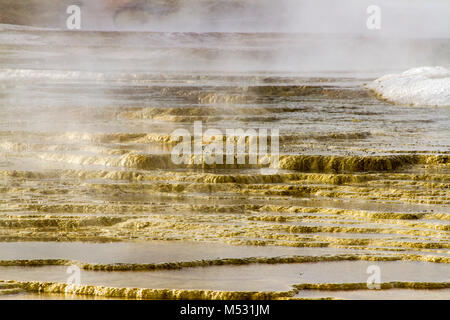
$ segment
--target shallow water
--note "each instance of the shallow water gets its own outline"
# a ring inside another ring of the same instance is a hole
[[[447,300],[450,294],[450,289],[425,290],[417,289],[412,290],[408,289],[391,289],[389,290],[367,290],[341,291],[337,292],[335,291],[321,291],[319,292],[310,290],[301,292],[294,297],[296,298],[311,299],[331,297],[336,299],[357,300],[411,300],[413,296],[414,300]]]
[[[66,283],[68,265],[81,263],[84,284],[111,287],[171,288],[180,291],[171,297],[218,298],[234,291],[284,291],[299,283],[366,283],[368,264],[382,265],[382,282],[408,282],[410,287],[376,291],[340,292],[320,290],[319,297],[368,298],[402,298],[411,292],[411,296],[448,298],[450,185],[450,109],[393,105],[379,100],[362,86],[394,67],[342,70],[308,68],[308,62],[291,71],[270,59],[274,53],[262,43],[278,44],[299,53],[303,47],[328,39],[308,39],[291,35],[114,33],[91,32],[69,35],[60,31],[5,29],[0,32],[0,258],[0,279],[25,282],[13,285],[17,298],[32,298],[37,289],[26,281]],[[238,165],[224,166],[175,166],[170,158],[171,133],[180,127],[192,131],[193,121],[202,121],[205,128],[278,128],[280,132],[280,171],[262,174],[259,166]],[[81,297],[111,297],[111,290],[94,294],[86,288],[66,293]],[[158,293],[148,292],[143,296],[116,291],[114,298],[158,297]],[[191,289],[225,291],[217,295],[187,293]],[[50,285],[46,293],[57,296],[66,289]],[[445,289],[423,290],[435,286],[427,282],[439,282]],[[434,40],[428,44],[449,46],[447,41]],[[416,282],[423,287],[411,289]],[[147,271],[130,271],[140,267]]]
[[[351,262],[336,262],[289,264],[234,266],[215,266],[158,271],[122,272],[81,271],[81,285],[90,285],[112,287],[120,287],[193,290],[198,289],[232,291],[285,291],[290,289],[290,285],[301,283],[364,283],[367,279],[367,268],[375,263],[368,261],[361,261]],[[448,282],[450,278],[446,264],[430,264],[418,262],[375,262],[381,270],[382,282],[400,281],[405,282]],[[43,266],[34,268],[24,267],[0,267],[1,274],[8,279],[20,281],[64,282],[66,278],[66,266]]]
[[[353,251],[346,249],[338,250],[327,248],[310,248],[243,246],[235,246],[219,243],[150,241],[137,243],[129,242],[101,243],[71,242],[4,242],[0,244],[0,260],[17,260],[64,259],[87,263],[113,264],[120,263],[139,263],[143,264],[173,262],[182,261],[222,259],[226,258],[275,257],[293,255],[302,255],[309,256],[313,255],[350,253]]]
[[[187,268],[182,270],[146,271],[135,272],[129,271],[117,272],[87,271],[83,270],[80,275],[80,286],[86,286],[118,288],[122,287],[187,290],[241,291],[280,292],[289,292],[296,283],[331,284],[343,284],[364,283],[367,277],[367,268],[375,262],[364,261],[350,262],[349,261],[335,262],[291,264],[283,264],[236,266],[218,266]],[[376,262],[376,266],[380,268],[382,277],[382,283],[397,282],[428,283],[429,288],[433,289],[433,283],[444,283],[450,280],[447,272],[448,268],[445,264],[430,264],[418,262]],[[10,279],[24,283],[32,281],[55,282],[64,282],[66,277],[65,272],[67,268],[62,266],[43,266],[39,267],[0,267],[1,275]],[[319,294],[313,290],[301,290],[293,297],[312,297]],[[352,294],[356,298],[370,297],[375,295],[367,289]],[[447,298],[448,290],[436,289],[432,297]],[[327,297],[329,292],[325,291],[320,293],[320,297]],[[340,297],[341,291],[330,296]],[[387,289],[387,294],[392,296],[391,292]],[[379,294],[374,296],[381,298]]]

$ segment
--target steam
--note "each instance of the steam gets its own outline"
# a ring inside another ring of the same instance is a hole
[[[410,68],[428,65],[448,66],[450,53],[450,3],[446,0],[279,0],[220,0],[162,0],[158,1],[116,0],[89,1],[83,0],[64,0],[52,7],[53,0],[46,0],[32,3],[33,15],[26,15],[32,25],[42,20],[39,16],[57,17],[54,26],[65,30],[66,5],[75,4],[82,8],[82,31],[140,31],[131,33],[114,32],[115,34],[74,32],[51,34],[42,38],[42,45],[51,46],[55,44],[66,48],[56,59],[40,57],[39,67],[53,69],[64,65],[64,69],[94,71],[157,72],[162,71],[301,72],[346,71],[379,72],[379,76],[387,70],[403,71]],[[366,23],[369,16],[366,9],[371,5],[377,5],[381,11],[381,29],[369,30]]]
[[[86,11],[91,11],[96,18],[91,27],[110,28],[111,16],[116,18],[116,30],[130,30],[172,32],[255,32],[332,34],[348,34],[417,38],[450,38],[450,4],[445,0],[341,0],[337,1],[333,0],[227,0],[215,1],[207,0],[197,0],[177,1],[173,0],[157,1],[113,1],[86,1]],[[375,32],[367,29],[366,22],[368,16],[366,9],[373,4],[381,8],[382,28]]]
[[[106,0],[101,1],[63,0],[53,7],[54,0],[44,0],[28,5],[33,14],[24,14],[30,25],[38,26],[44,14],[55,19],[55,26],[65,31],[36,30],[23,27],[3,27],[0,36],[0,49],[8,53],[0,56],[2,64],[11,69],[25,70],[25,78],[11,81],[31,81],[30,76],[36,77],[33,81],[38,82],[44,78],[62,74],[61,82],[80,84],[86,91],[64,97],[65,102],[74,105],[81,103],[88,105],[117,105],[117,97],[111,94],[115,85],[121,85],[132,80],[144,86],[151,83],[154,74],[166,74],[170,72],[241,73],[256,74],[277,73],[307,76],[318,73],[348,72],[366,74],[373,78],[395,71],[402,71],[419,66],[438,65],[449,67],[450,47],[450,3],[446,0],[298,0],[230,0],[226,1],[198,0],[164,0],[156,1]],[[75,32],[65,30],[66,5],[81,5],[83,30]],[[24,85],[14,85],[3,92],[12,102],[40,102],[28,94]],[[381,8],[381,30],[367,29],[367,7],[374,4]],[[8,46],[25,46],[11,60]],[[23,11],[29,1],[19,0],[11,8]],[[47,97],[46,103],[50,103],[60,95],[58,91]],[[10,4],[8,0],[0,0],[2,7]],[[2,73],[10,80],[11,75],[3,69]],[[72,71],[81,72],[77,77]],[[109,32],[88,32],[93,30]],[[40,91],[31,85],[32,90]],[[64,75],[73,77],[64,79]]]

